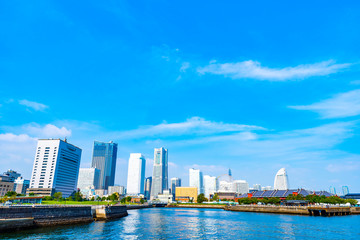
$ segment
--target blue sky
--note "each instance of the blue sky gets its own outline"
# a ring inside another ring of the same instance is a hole
[[[169,149],[169,177],[182,177],[184,185],[188,184],[188,167],[198,167],[206,174],[219,176],[231,168],[235,179],[246,179],[251,184],[273,185],[274,175],[282,166],[288,170],[291,188],[326,189],[334,185],[339,191],[342,185],[348,185],[351,192],[360,192],[360,150],[359,146],[360,86],[359,58],[360,46],[360,4],[355,1],[340,2],[330,1],[304,1],[296,3],[260,1],[245,3],[237,1],[222,3],[215,1],[200,2],[188,1],[108,1],[104,4],[97,1],[71,1],[51,2],[3,1],[0,6],[0,165],[3,171],[10,168],[20,171],[26,177],[30,177],[37,138],[55,138],[68,136],[68,141],[83,148],[82,167],[90,166],[93,140],[112,141],[119,143],[116,183],[126,185],[127,163],[130,152],[142,152],[147,158],[147,176],[151,175],[153,148],[163,146]]]

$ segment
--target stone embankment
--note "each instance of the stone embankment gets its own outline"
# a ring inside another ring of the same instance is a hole
[[[146,204],[142,205],[126,205],[127,210],[143,209],[144,208],[150,208],[154,207],[151,205]]]
[[[16,229],[20,229],[38,227],[71,224],[91,222],[95,220],[105,220],[123,217],[128,215],[126,206],[122,205],[114,206],[101,206],[79,205],[72,206],[66,205],[50,205],[46,206],[37,205],[33,206],[16,206],[0,207],[0,232],[5,231],[10,231]]]
[[[274,206],[254,205],[239,205],[237,206],[227,206],[226,205],[225,210],[231,211],[250,212],[266,213],[285,214],[308,215],[309,215],[309,213],[308,208],[304,206]]]
[[[116,206],[94,206],[93,209],[93,217],[96,221],[99,220],[107,220],[124,217],[128,215],[127,211],[127,207],[122,205],[117,205],[119,206],[114,205]]]
[[[204,204],[200,205],[200,204],[170,204],[165,207],[172,208],[198,208],[215,209],[225,209],[225,205],[208,205]]]

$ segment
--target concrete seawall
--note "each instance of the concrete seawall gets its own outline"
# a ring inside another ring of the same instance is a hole
[[[309,215],[309,212],[307,207],[302,207],[300,206],[296,207],[276,206],[246,205],[244,206],[240,205],[238,206],[227,206],[226,205],[225,210],[231,211],[250,212],[266,213],[285,214],[308,215]]]
[[[153,206],[151,205],[126,205],[127,210],[144,209],[142,208],[153,208]]]
[[[49,226],[72,224],[91,222],[95,220],[104,220],[124,217],[128,215],[126,205],[112,206],[98,206],[82,205],[78,206],[58,205],[40,206],[36,205],[32,206],[0,207],[0,232],[5,231],[9,231],[19,229]]]
[[[99,206],[93,207],[93,216],[95,220],[107,220],[119,218],[124,217],[128,215],[126,206],[122,205],[118,205],[120,206]]]

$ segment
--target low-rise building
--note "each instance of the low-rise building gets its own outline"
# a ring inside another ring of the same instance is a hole
[[[171,203],[172,202],[173,196],[170,192],[170,190],[164,190],[163,193],[158,195],[158,198],[160,202],[169,203]]]
[[[198,191],[197,187],[176,187],[175,194],[175,199],[176,201],[185,202],[197,202]]]
[[[7,192],[12,191],[13,191],[14,187],[14,183],[13,182],[1,181],[0,182],[0,197],[4,196]]]
[[[118,195],[122,195],[126,194],[125,189],[125,187],[123,186],[109,186],[108,189],[108,195],[111,195],[116,192],[120,194]]]

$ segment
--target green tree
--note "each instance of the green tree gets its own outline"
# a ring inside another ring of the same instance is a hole
[[[197,199],[197,203],[201,203],[207,200],[205,200],[205,195],[202,193],[198,195]]]
[[[118,201],[119,197],[119,193],[116,192],[111,195],[110,196],[109,200],[114,201]]]
[[[218,195],[219,194],[215,193],[212,199],[212,201],[218,201],[219,199]]]
[[[122,198],[120,201],[120,203],[125,204],[126,202],[126,198]]]
[[[50,196],[46,196],[42,199],[45,201],[50,201],[54,199]]]
[[[357,205],[358,203],[358,201],[354,199],[346,199],[345,201],[346,203],[350,203],[352,205]]]
[[[80,193],[79,191],[75,193],[74,196],[75,201],[83,201],[83,194],[82,196],[81,191]]]
[[[5,195],[5,196],[12,197],[16,197],[17,195],[18,194],[14,191],[8,191]]]
[[[126,202],[131,202],[132,197],[131,196],[127,196],[129,197],[126,197]]]
[[[141,205],[142,203],[143,205],[145,201],[142,197],[140,200]]]
[[[62,192],[58,192],[54,193],[53,197],[58,201],[62,198]]]
[[[34,196],[36,194],[32,193],[29,193],[29,196]]]

